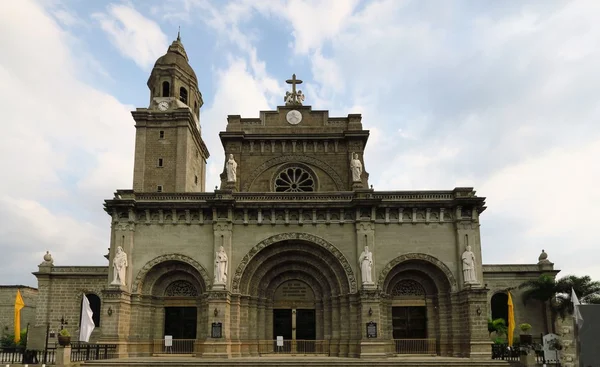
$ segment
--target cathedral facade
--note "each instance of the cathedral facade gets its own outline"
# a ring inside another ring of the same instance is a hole
[[[35,274],[38,279],[36,323],[40,330],[60,328],[56,320],[67,317],[74,332],[77,327],[82,294],[92,295],[97,322],[92,340],[119,344],[119,355],[145,355],[162,352],[166,337],[191,343],[190,351],[199,356],[255,356],[279,352],[315,353],[346,357],[379,356],[412,353],[490,359],[491,351],[487,321],[492,315],[492,298],[544,272],[556,273],[546,257],[532,265],[482,265],[482,241],[479,228],[486,201],[471,188],[430,191],[376,191],[371,187],[363,158],[369,135],[357,113],[338,118],[306,105],[295,74],[288,82],[291,88],[275,111],[260,111],[258,119],[229,115],[226,130],[219,134],[225,153],[220,187],[205,191],[206,164],[209,154],[201,133],[200,112],[203,102],[196,77],[179,38],[156,63],[148,81],[150,92],[149,106],[132,112],[136,130],[133,189],[119,190],[103,206],[112,219],[108,267],[59,267],[48,255]],[[534,305],[524,306],[515,301],[517,318],[540,329],[545,325]]]

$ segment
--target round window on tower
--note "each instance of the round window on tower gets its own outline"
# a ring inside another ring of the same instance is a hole
[[[314,173],[307,166],[294,164],[295,165],[287,165],[279,169],[274,177],[273,182],[274,192],[312,192],[317,191],[317,184]]]

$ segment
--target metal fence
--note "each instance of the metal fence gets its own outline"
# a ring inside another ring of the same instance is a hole
[[[330,344],[328,340],[260,340],[258,343],[258,351],[260,355],[277,354],[329,354],[330,349],[329,348]]]
[[[194,347],[196,342],[196,339],[167,339],[165,344],[165,339],[155,339],[153,347],[153,353],[158,354],[193,354],[195,351]]]
[[[28,350],[23,348],[13,347],[2,347],[0,350],[0,363],[19,364],[35,364],[39,363],[54,364],[55,358],[55,349],[50,347],[47,351],[41,350]]]
[[[101,360],[113,358],[117,356],[117,344],[101,344],[79,343],[73,343],[71,346],[71,361],[73,362],[93,360]]]
[[[542,347],[541,349],[541,344],[538,344],[523,346],[517,343],[510,347],[506,344],[492,344],[492,359],[503,360],[513,362],[519,362],[522,354],[526,353],[526,350],[533,348],[533,350],[535,353],[537,363],[545,364],[548,366],[554,365],[555,362],[546,361]]]
[[[428,338],[424,339],[394,339],[395,351],[396,354],[417,354],[436,355],[436,348],[437,340],[434,338]]]

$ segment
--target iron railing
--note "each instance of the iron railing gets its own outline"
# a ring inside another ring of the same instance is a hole
[[[48,348],[46,351],[42,350],[30,350],[20,347],[0,347],[0,363],[19,364],[38,364],[36,363],[54,364],[55,360],[55,348]]]
[[[419,354],[436,355],[436,348],[437,340],[434,338],[426,338],[422,339],[394,339],[395,349],[395,354]]]
[[[166,341],[171,343],[165,343],[165,339],[154,339],[153,352],[155,354],[193,354],[195,351],[194,346],[197,340],[193,339],[169,339]],[[170,346],[167,344],[171,344]]]
[[[281,341],[273,340],[258,340],[258,351],[260,355],[273,354],[329,354],[329,346],[330,344],[328,340],[279,340]]]
[[[101,360],[113,358],[117,356],[117,344],[101,344],[79,343],[71,343],[71,361],[75,362],[93,360]]]

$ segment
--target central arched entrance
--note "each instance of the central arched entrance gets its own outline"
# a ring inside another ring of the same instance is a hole
[[[331,355],[347,356],[351,354],[350,347],[359,337],[357,321],[349,322],[352,317],[356,319],[355,295],[348,274],[351,270],[345,258],[331,244],[317,243],[304,238],[289,238],[263,245],[237,274],[240,274],[237,289],[234,281],[234,291],[239,290],[239,338],[242,342],[241,354],[258,355],[289,351],[300,353],[320,353]],[[232,298],[232,314],[236,312]],[[244,340],[252,340],[245,346]]]

